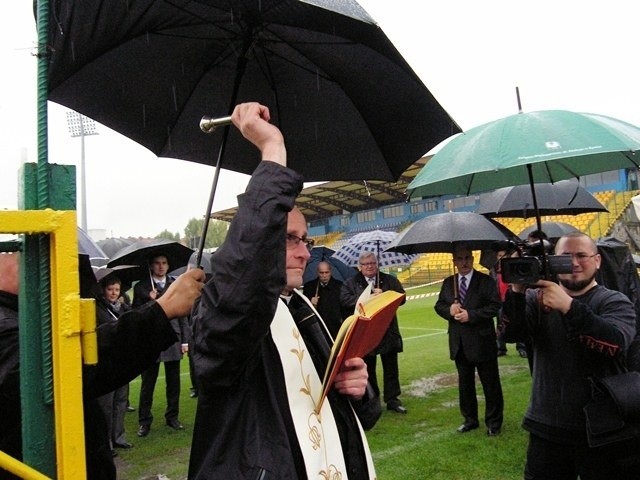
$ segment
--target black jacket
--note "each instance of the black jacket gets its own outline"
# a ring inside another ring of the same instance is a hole
[[[531,400],[524,421],[525,429],[557,441],[573,441],[585,434],[586,426],[583,408],[592,396],[588,377],[601,377],[617,372],[618,357],[624,354],[636,333],[634,306],[624,294],[597,285],[585,294],[574,298],[569,312],[563,316],[557,311],[539,311],[536,290],[531,288],[526,294],[508,292],[504,303],[505,323],[505,336],[508,341],[517,341],[531,337],[535,360],[532,378]]]
[[[467,359],[473,363],[480,363],[496,357],[497,353],[496,334],[494,320],[501,306],[498,290],[494,279],[481,272],[474,270],[463,305],[469,315],[469,322],[463,323],[454,320],[450,313],[450,307],[454,300],[454,281],[457,281],[457,275],[451,276],[444,280],[439,296],[434,308],[437,313],[448,322],[449,347],[451,361],[455,359],[461,345]]]
[[[84,421],[87,474],[88,480],[116,480],[116,470],[109,444],[108,431],[104,415],[97,405],[96,398],[128,383],[154,363],[160,351],[175,340],[175,335],[161,307],[154,301],[122,315],[117,322],[102,323],[97,329],[99,363],[94,366],[83,366],[83,392],[85,417]],[[0,448],[18,458],[22,458],[20,395],[18,366],[19,362],[17,303],[10,303],[12,296],[0,291],[0,412]],[[3,475],[4,471],[0,469],[0,479],[16,477]],[[13,412],[11,416],[4,413]]]
[[[341,292],[341,303],[343,311],[344,318],[353,314],[358,299],[366,287],[369,288],[369,285],[362,273],[358,273],[344,282]],[[398,353],[403,351],[403,343],[399,327],[397,316],[395,314],[391,323],[379,345],[371,354]],[[379,288],[384,291],[392,290],[401,293],[405,293],[403,286],[397,278],[391,275],[379,272]],[[407,300],[405,299],[402,304]]]
[[[224,243],[212,256],[212,278],[205,286],[193,313],[194,362],[199,389],[198,404],[190,459],[189,478],[201,480],[214,478],[239,479],[252,478],[287,480],[306,479],[304,463],[289,409],[282,363],[269,329],[285,283],[285,238],[288,212],[293,208],[295,199],[302,187],[302,178],[292,170],[271,162],[261,162],[255,171],[244,194],[239,197],[239,207]],[[346,461],[352,465],[361,464],[364,448],[358,436],[358,441],[347,445]],[[354,414],[330,398],[332,410],[337,417],[344,413],[350,433],[355,421]],[[360,470],[349,474],[349,479],[369,478]]]
[[[343,283],[332,277],[325,286],[319,285],[319,279],[314,279],[304,284],[303,289],[303,294],[310,299],[315,296],[317,291],[319,298],[316,308],[322,318],[327,326],[333,338],[335,338],[343,319],[341,311],[340,298],[340,294]]]

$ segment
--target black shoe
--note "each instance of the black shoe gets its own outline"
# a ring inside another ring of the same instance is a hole
[[[140,425],[139,430],[138,428],[137,436],[142,437],[146,437],[150,432],[150,425]]]
[[[118,455],[117,451],[114,449],[112,449],[111,452],[112,457],[117,457]]]
[[[492,427],[494,428],[488,428],[487,431],[487,435],[490,436],[496,436],[500,435],[501,431],[501,428],[497,427]]]
[[[527,351],[525,350],[519,350],[518,352],[520,357],[525,358],[527,358]]]
[[[194,398],[198,397],[198,392],[199,391],[191,389],[190,394],[189,393],[190,398]]]
[[[387,403],[387,410],[394,411],[401,414],[406,414],[409,412],[408,411],[402,404],[399,400],[395,400]]]
[[[125,443],[114,443],[114,447],[116,448],[125,449],[129,449],[133,447],[133,444],[128,442],[123,442]]]
[[[135,407],[129,406],[127,406],[126,409],[127,412],[134,412],[136,410]]]
[[[479,424],[474,424],[464,423],[458,427],[457,430],[458,433],[466,433],[478,428],[479,428]]]
[[[173,429],[178,430],[183,430],[184,428],[184,426],[176,419],[166,420],[167,427],[168,426]]]

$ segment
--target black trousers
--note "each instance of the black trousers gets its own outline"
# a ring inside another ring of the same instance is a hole
[[[556,443],[542,438],[534,434],[530,434],[524,478],[528,480],[576,480],[579,475],[581,480],[635,480],[640,479],[640,452],[636,441],[624,442],[600,448],[588,448],[586,440],[578,445],[568,445]]]
[[[159,371],[160,363],[156,363],[148,369],[143,372],[141,376],[142,380],[140,394],[138,411],[139,421],[139,425],[150,425],[153,420],[152,407],[154,391]],[[164,362],[166,389],[166,398],[167,404],[165,412],[165,420],[178,420],[179,408],[180,384],[180,361],[174,361]]]
[[[468,361],[461,349],[456,358],[455,362],[458,373],[459,387],[459,398],[460,410],[465,423],[479,425],[478,410],[475,382],[475,373],[477,369],[485,398],[485,425],[489,428],[501,428],[503,421],[504,400],[500,381],[497,357],[483,362],[473,363]]]
[[[397,400],[401,393],[399,379],[398,354],[395,352],[391,353],[379,354],[382,362],[384,387],[383,385],[384,394],[383,397],[385,404],[390,401]],[[364,359],[367,366],[369,381],[375,393],[379,397],[380,391],[377,380],[376,367],[376,355],[367,355]]]

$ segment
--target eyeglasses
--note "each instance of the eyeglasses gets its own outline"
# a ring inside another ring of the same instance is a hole
[[[573,258],[575,258],[577,262],[581,263],[585,263],[585,262],[599,254],[594,254],[590,255],[585,253],[577,253],[575,254],[566,254],[569,255]]]
[[[365,263],[360,263],[361,266],[366,267],[376,266],[378,264],[375,262],[367,262]]]
[[[297,247],[302,241],[309,252],[310,252],[314,246],[315,240],[311,239],[299,237],[295,235],[287,233],[286,236],[286,245],[287,249],[293,249]]]

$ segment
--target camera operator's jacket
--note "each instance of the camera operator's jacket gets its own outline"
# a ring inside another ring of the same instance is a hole
[[[521,341],[531,337],[533,347],[534,362],[531,399],[523,424],[527,431],[561,442],[576,442],[584,435],[586,424],[583,408],[591,397],[590,377],[600,378],[618,372],[618,359],[624,355],[636,332],[634,306],[624,294],[596,285],[584,294],[574,297],[569,312],[563,315],[554,309],[548,312],[540,310],[536,289],[528,289],[526,295],[509,291],[504,302],[505,324],[505,339],[509,342]]]
[[[454,302],[455,296],[454,283],[457,279],[457,275],[450,276],[444,280],[435,308],[436,312],[443,318],[448,321],[449,326],[448,331],[450,355],[451,360],[455,360],[461,345],[468,360],[474,364],[496,358],[497,352],[496,336],[494,320],[501,306],[498,290],[495,280],[489,276],[478,271],[474,270],[462,307],[468,310],[469,322],[461,323],[455,320],[450,314],[450,307]]]

